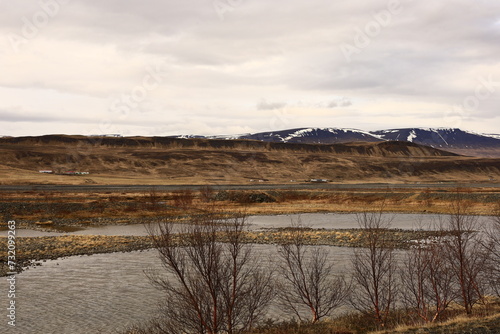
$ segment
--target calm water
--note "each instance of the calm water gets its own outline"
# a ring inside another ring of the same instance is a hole
[[[314,213],[312,214],[305,214],[262,216],[253,216],[249,217],[250,229],[255,230],[266,228],[274,228],[290,226],[291,222],[296,222],[300,220],[302,224],[314,228],[341,229],[358,227],[355,214],[321,213]],[[143,224],[131,224],[127,225],[97,226],[79,229],[75,231],[62,233],[58,232],[42,232],[34,230],[22,229],[17,230],[17,236],[24,237],[53,236],[66,234],[85,235],[129,235],[144,236],[148,234]],[[384,214],[385,219],[390,220],[392,228],[411,229],[430,229],[434,225],[438,223],[440,219],[445,219],[445,215],[423,214]],[[479,221],[483,223],[489,223],[490,217],[480,216]],[[0,231],[0,236],[7,236],[7,230]]]
[[[163,296],[148,282],[143,270],[160,267],[159,261],[154,250],[140,252],[104,254],[73,257],[45,262],[40,266],[18,274],[16,287],[17,323],[16,328],[7,327],[6,308],[7,282],[5,278],[0,278],[0,322],[0,333],[38,334],[43,333],[61,334],[98,333],[118,333],[128,326],[151,318]],[[347,214],[301,214],[300,218],[304,224],[317,228],[350,228],[357,227],[355,215]],[[76,234],[135,235],[147,235],[144,225],[136,225],[96,227],[72,233]],[[392,227],[409,229],[422,226],[429,227],[438,216],[425,215],[397,214],[391,216],[393,220]],[[250,217],[252,229],[290,226],[290,220],[298,220],[298,215],[260,216]],[[349,248],[325,247],[329,249],[340,270],[344,269],[353,251]],[[254,249],[262,258],[262,263],[268,263],[270,257],[275,257],[276,248],[271,245],[255,245]],[[62,235],[59,233],[18,230],[18,236]],[[481,217],[481,221],[488,221],[487,217]],[[270,315],[278,315],[275,309]]]
[[[17,275],[16,289],[17,325],[14,329],[8,327],[2,311],[2,323],[0,332],[26,334],[33,333],[97,333],[99,329],[104,333],[112,333],[116,329],[124,329],[128,325],[150,317],[161,297],[155,289],[150,286],[143,272],[145,268],[158,266],[158,260],[155,251],[151,251],[80,256],[45,262],[42,266],[30,269]],[[7,279],[1,278],[0,291],[7,291]]]
[[[162,300],[162,294],[150,284],[144,273],[145,269],[162,268],[154,250],[140,252],[88,255],[44,262],[42,266],[32,268],[17,275],[16,293],[17,317],[17,328],[9,328],[3,318],[0,327],[0,333],[38,334],[42,333],[63,334],[118,333],[133,324],[140,323],[154,315],[158,305]],[[349,248],[328,247],[334,256],[336,265],[343,271],[353,250]],[[276,251],[276,247],[269,245],[254,245],[254,252],[260,256],[259,262],[269,265],[272,256]],[[271,308],[269,317],[283,317],[277,308]],[[0,291],[7,291],[7,280],[3,277],[0,282]]]

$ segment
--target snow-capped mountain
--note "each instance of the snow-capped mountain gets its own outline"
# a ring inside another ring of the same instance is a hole
[[[467,131],[456,128],[412,128],[394,129],[374,131],[365,131],[357,129],[339,128],[298,128],[285,130],[238,135],[226,136],[177,136],[181,138],[233,139],[250,139],[271,142],[315,144],[329,144],[353,142],[405,141],[428,146],[453,152],[466,155],[473,155],[491,157],[500,157],[500,134],[484,134]]]
[[[385,140],[378,136],[365,131],[354,129],[330,128],[299,128],[272,132],[264,132],[239,136],[239,139],[251,139],[264,141],[290,143],[304,143],[325,144],[329,144],[345,142],[377,142]]]
[[[456,128],[408,128],[404,129],[383,130],[371,132],[376,135],[377,135],[386,140],[392,140],[407,141],[437,148],[449,149],[451,148],[466,149],[479,148],[500,147],[500,135],[489,135],[476,133],[468,131],[464,131]]]
[[[500,139],[500,135],[498,134],[483,134],[483,136],[492,137],[490,138]]]

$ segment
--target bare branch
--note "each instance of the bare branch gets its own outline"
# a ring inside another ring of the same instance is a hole
[[[325,248],[305,246],[303,228],[300,223],[291,226],[289,240],[278,246],[278,253],[281,259],[279,267],[282,280],[279,286],[280,305],[302,320],[304,311],[308,311],[311,316],[311,321],[315,322],[328,315],[346,301],[350,290],[343,277],[335,275],[334,265],[329,259],[329,255]]]
[[[166,294],[166,302],[162,310],[164,317],[157,324],[166,333],[238,333],[251,328],[261,320],[273,296],[272,271],[265,272],[258,266],[250,244],[246,244],[244,239],[247,223],[245,215],[237,215],[227,218],[221,219],[222,213],[209,206],[203,213],[191,217],[190,224],[185,224],[182,233],[173,233],[174,221],[168,221],[155,227],[149,226],[148,231],[159,254],[165,273],[148,272],[149,279]]]

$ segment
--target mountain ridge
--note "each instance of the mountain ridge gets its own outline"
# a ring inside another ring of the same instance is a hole
[[[177,138],[200,138],[234,140],[239,139],[250,139],[268,142],[314,144],[333,144],[353,142],[368,142],[399,141],[410,142],[452,152],[459,154],[483,157],[500,157],[500,134],[486,134],[454,128],[405,128],[370,131],[351,128],[317,127],[315,128],[294,128],[290,129],[237,135],[215,136],[197,136],[189,135],[177,136]]]

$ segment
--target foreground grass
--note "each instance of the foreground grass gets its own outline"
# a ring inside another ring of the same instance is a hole
[[[477,311],[476,315],[468,317],[457,311],[450,313],[448,320],[439,323],[412,325],[403,324],[412,322],[408,315],[402,311],[394,312],[390,322],[385,330],[377,330],[375,325],[370,317],[359,314],[350,314],[333,319],[316,323],[300,323],[292,321],[276,323],[270,322],[246,334],[393,334],[487,334],[496,334],[500,333],[500,306],[492,306],[487,310]],[[398,323],[404,323],[399,326]]]
[[[448,320],[440,323],[413,325],[398,325],[398,323],[410,322],[412,321],[408,315],[402,311],[394,312],[392,319],[385,330],[377,330],[372,318],[368,316],[355,313],[349,314],[336,318],[315,323],[301,323],[294,321],[284,321],[278,322],[270,320],[258,328],[243,334],[393,334],[496,334],[500,333],[500,308],[498,305],[486,311],[478,312],[475,316],[467,317],[455,310],[454,315],[450,315]],[[138,326],[123,333],[125,334],[157,334],[157,332],[141,326]]]
[[[461,316],[447,321],[443,323],[421,326],[417,327],[405,326],[398,327],[390,330],[373,332],[370,334],[388,334],[392,333],[405,334],[415,333],[444,334],[496,334],[500,333],[500,313],[484,317],[472,317],[472,318]]]

